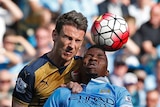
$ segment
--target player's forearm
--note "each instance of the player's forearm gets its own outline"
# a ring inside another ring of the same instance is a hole
[[[23,16],[23,14],[19,7],[11,0],[1,0],[2,6],[3,4],[5,8],[12,14],[14,22],[15,21],[16,21],[20,20]]]

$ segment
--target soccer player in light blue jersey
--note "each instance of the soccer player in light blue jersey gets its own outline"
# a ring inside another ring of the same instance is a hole
[[[108,70],[107,69],[108,65],[108,61],[104,50],[101,46],[95,45],[91,47],[90,47],[84,56],[83,60],[83,64],[82,69],[80,73],[81,83],[85,83],[81,86],[83,87],[83,91],[79,93],[72,93],[70,89],[63,87],[56,89],[54,92],[48,99],[44,105],[44,107],[133,107],[131,97],[129,93],[126,88],[122,87],[115,86],[109,83],[107,77],[109,74]]]

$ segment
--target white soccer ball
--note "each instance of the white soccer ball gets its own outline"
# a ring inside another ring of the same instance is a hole
[[[104,46],[105,50],[108,51],[115,51],[123,47],[126,43],[128,39],[129,35],[129,32],[127,23],[124,19],[123,17],[109,13],[106,13],[102,15],[97,18],[94,23],[93,22],[91,33],[92,31],[92,37],[94,41],[96,44]]]

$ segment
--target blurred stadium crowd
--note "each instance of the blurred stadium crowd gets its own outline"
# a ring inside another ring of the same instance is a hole
[[[90,46],[94,44],[94,42],[91,37],[91,33],[90,31],[93,21],[100,15],[106,12],[110,12],[124,17],[128,24],[130,32],[130,36],[128,41],[126,45],[121,49],[117,51],[113,52],[105,52],[108,56],[109,62],[109,68],[110,74],[109,79],[111,83],[119,86],[123,86],[127,88],[133,97],[133,101],[134,107],[153,107],[153,104],[160,107],[160,36],[160,0],[0,0],[0,107],[11,107],[12,91],[15,85],[16,78],[22,67],[30,61],[38,57],[47,52],[49,52],[54,45],[52,39],[52,30],[54,29],[55,25],[56,18],[61,14],[69,11],[74,10],[81,12],[87,17],[89,26],[86,35],[84,43],[81,49],[76,55],[84,56],[83,55],[86,49]]]

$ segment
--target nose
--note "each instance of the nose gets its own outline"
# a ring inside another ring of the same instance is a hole
[[[73,49],[75,45],[76,45],[74,40],[70,41],[70,42],[68,46],[70,50]]]
[[[96,55],[92,55],[91,60],[97,60],[97,56]]]

